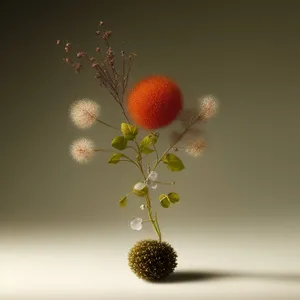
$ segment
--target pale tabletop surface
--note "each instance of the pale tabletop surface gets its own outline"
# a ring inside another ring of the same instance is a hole
[[[203,233],[191,233],[187,236],[182,235],[168,236],[169,240],[177,250],[180,259],[176,274],[169,278],[169,282],[158,284],[146,283],[136,278],[130,271],[127,266],[126,254],[128,249],[136,239],[134,235],[127,237],[121,236],[116,240],[96,232],[87,231],[80,233],[64,232],[59,234],[55,232],[44,232],[28,235],[23,234],[13,235],[6,233],[1,234],[0,249],[0,300],[71,299],[75,300],[114,299],[201,299],[209,300],[256,299],[300,299],[300,262],[299,239],[294,235],[254,234],[226,233],[217,235],[211,232]]]

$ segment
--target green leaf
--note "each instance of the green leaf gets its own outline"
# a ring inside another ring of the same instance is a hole
[[[166,165],[167,164],[168,169],[174,172],[177,172],[182,170],[186,168],[185,167],[183,163],[180,159],[180,158],[175,155],[171,153],[169,153],[164,156],[163,161]]]
[[[144,137],[140,143],[140,148],[145,148],[149,147],[152,143],[152,140],[148,135]]]
[[[156,150],[154,150],[150,148],[147,147],[142,149],[141,148],[141,152],[145,154],[150,154],[155,151]]]
[[[126,123],[122,123],[121,126],[121,130],[125,139],[128,140],[134,140],[138,133],[138,131],[137,126]]]
[[[125,156],[121,153],[116,153],[112,155],[108,162],[108,163],[115,164],[119,163],[120,162],[120,158]]]
[[[127,203],[127,197],[126,196],[122,198],[119,202],[120,207],[125,207]]]
[[[178,194],[174,192],[169,193],[168,195],[170,202],[174,204],[180,201],[180,198]]]
[[[170,201],[169,196],[165,194],[161,194],[159,197],[160,203],[162,207],[167,208],[169,207],[171,202]]]
[[[157,142],[159,137],[159,133],[155,132],[151,132],[149,135],[150,140],[151,138],[152,144],[153,145],[155,145]]]
[[[125,136],[118,136],[113,139],[111,144],[112,146],[113,147],[119,150],[124,150],[127,146],[127,140],[123,137]]]
[[[140,146],[140,151],[145,154],[149,154],[156,151],[150,148],[151,145],[155,145],[157,141],[158,137],[158,136],[152,133],[148,134],[150,135],[145,136],[141,142],[140,143],[139,148]]]

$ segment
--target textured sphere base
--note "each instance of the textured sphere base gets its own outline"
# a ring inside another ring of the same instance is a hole
[[[166,242],[160,242],[156,240],[141,240],[134,245],[130,250],[128,256],[128,260],[129,266],[131,270],[138,278],[149,281],[158,281],[163,279],[169,276],[174,271],[177,266],[177,254],[171,245]]]

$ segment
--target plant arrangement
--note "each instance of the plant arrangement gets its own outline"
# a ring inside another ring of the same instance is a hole
[[[112,152],[108,163],[114,165],[121,163],[129,163],[139,170],[141,178],[139,182],[134,183],[127,194],[120,198],[119,207],[125,207],[130,196],[139,197],[143,200],[140,210],[147,212],[147,219],[135,218],[130,221],[131,230],[140,231],[146,222],[151,223],[158,239],[147,239],[137,242],[130,250],[128,254],[128,264],[133,273],[139,278],[150,281],[162,280],[171,274],[177,266],[177,253],[170,244],[163,240],[157,213],[153,211],[152,201],[159,201],[163,209],[180,202],[180,197],[178,193],[170,190],[162,194],[155,200],[151,198],[151,190],[155,190],[160,185],[174,185],[176,182],[162,182],[158,180],[157,167],[164,164],[172,172],[179,172],[185,169],[184,164],[177,154],[183,151],[194,157],[200,157],[206,145],[202,132],[201,125],[214,116],[218,108],[216,99],[210,95],[204,96],[199,100],[198,107],[192,110],[184,109],[183,96],[179,87],[169,76],[157,75],[149,76],[134,84],[132,88],[128,88],[130,75],[136,54],[123,51],[118,55],[113,51],[110,40],[112,32],[103,28],[105,24],[101,21],[98,25],[96,36],[99,42],[93,55],[79,49],[70,42],[57,40],[56,44],[62,46],[65,53],[64,63],[74,68],[75,72],[80,74],[85,63],[95,71],[95,78],[103,88],[109,92],[111,100],[115,102],[123,114],[124,120],[118,128],[104,121],[101,117],[101,106],[96,102],[89,99],[81,99],[76,101],[70,106],[69,115],[73,123],[80,129],[88,129],[97,123],[115,130],[116,134],[111,141],[112,150],[99,147],[90,139],[82,138],[75,140],[70,147],[70,154],[79,163],[88,163],[97,152]],[[156,147],[160,137],[159,129],[166,127],[177,120],[180,124],[181,130],[170,132],[170,144],[164,152],[160,154]],[[148,134],[140,137],[140,129],[146,130]]]

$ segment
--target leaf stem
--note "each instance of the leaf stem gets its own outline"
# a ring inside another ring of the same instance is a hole
[[[200,115],[196,117],[183,131],[170,145],[163,153],[160,158],[156,161],[152,170],[154,171],[157,167],[158,165],[163,159],[168,152],[180,141],[193,125],[201,119],[201,115]]]
[[[140,169],[140,167],[137,162],[136,162],[126,155],[124,153],[123,156],[124,157],[130,162],[134,164]]]
[[[175,183],[175,181],[167,182],[154,181],[154,183],[157,183],[163,185],[174,185]]]
[[[156,161],[160,160],[159,159],[159,155],[156,147],[155,148],[155,144],[152,145],[154,150],[155,150],[156,156]]]
[[[116,151],[112,150],[99,148],[94,149],[92,150],[94,151],[101,152],[99,151],[106,152],[111,152],[109,153],[114,152]]]
[[[131,148],[132,149],[138,154],[139,154],[138,150],[136,149],[132,146],[127,146],[127,148]]]
[[[106,126],[114,129],[119,131],[119,128],[113,126],[101,120],[97,119],[98,122]]]
[[[150,218],[149,220],[143,220],[143,222],[151,222]]]
[[[144,173],[142,162],[142,157],[140,148],[138,143],[135,137],[134,142],[136,144],[137,148],[137,163],[139,166],[141,172],[145,180],[146,180],[146,175]]]

